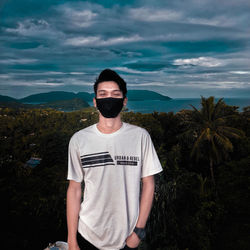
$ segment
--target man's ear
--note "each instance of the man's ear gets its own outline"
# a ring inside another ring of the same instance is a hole
[[[96,101],[96,97],[94,97],[93,100],[93,104],[95,108],[97,108]]]
[[[129,98],[125,97],[123,102],[123,106],[126,106],[127,104],[128,99]]]

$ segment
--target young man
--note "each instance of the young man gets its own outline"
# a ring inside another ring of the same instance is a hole
[[[99,76],[94,85],[95,97],[92,101],[99,112],[99,122],[93,125],[81,130],[73,135],[69,144],[69,151],[68,174],[69,185],[67,193],[67,208],[68,240],[69,250],[90,249],[112,250],[127,249],[137,249],[140,242],[145,236],[145,226],[151,209],[154,193],[154,175],[162,171],[162,168],[149,135],[145,129],[125,123],[121,121],[120,112],[127,102],[125,81],[114,71],[106,68]],[[83,201],[81,204],[81,184],[82,180],[84,184]],[[142,187],[139,186],[142,181]]]

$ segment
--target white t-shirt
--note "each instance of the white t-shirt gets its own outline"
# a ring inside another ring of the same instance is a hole
[[[132,233],[137,222],[139,211],[140,180],[144,177],[156,174],[162,171],[162,168],[156,153],[149,134],[145,129],[127,123],[123,123],[122,127],[114,133],[108,134],[104,134],[99,131],[96,124],[81,130],[73,135],[69,144],[68,173],[68,180],[72,180],[85,183],[83,198],[79,215],[78,231],[88,241],[99,249],[106,250],[116,250],[124,247],[126,238]]]

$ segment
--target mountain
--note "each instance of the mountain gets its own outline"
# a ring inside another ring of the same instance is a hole
[[[136,101],[153,100],[161,100],[166,101],[171,100],[171,98],[167,96],[162,95],[156,92],[147,90],[129,90],[127,94],[129,102],[130,101]]]
[[[75,98],[79,98],[82,99],[87,102],[92,102],[93,96],[94,98],[94,93],[82,92],[80,92],[76,94],[72,92],[56,91],[51,92],[43,93],[31,95],[21,99],[19,99],[20,102],[25,103],[44,103],[58,101],[66,100],[70,100]],[[171,99],[170,97],[162,95],[156,92],[147,90],[129,90],[127,95],[129,100],[133,101],[152,100],[164,100],[166,101]]]
[[[53,91],[51,92],[36,94],[34,94],[18,100],[21,102],[25,103],[42,103],[51,102],[55,101],[68,100],[76,98],[76,94],[75,94],[71,92],[57,91]]]
[[[132,101],[152,100],[161,100],[166,101],[171,100],[171,98],[167,96],[162,95],[156,92],[147,90],[129,90],[127,94],[128,99]],[[79,98],[81,98],[88,102],[92,102],[93,98],[95,95],[94,93],[80,92],[75,95]]]
[[[25,108],[37,108],[41,109],[46,108],[50,108],[58,110],[69,111],[77,110],[85,108],[91,106],[87,103],[92,103],[93,98],[95,95],[94,93],[80,92],[76,94],[72,92],[58,91],[54,91],[50,92],[37,94],[34,94],[21,99],[17,99],[6,96],[0,95],[0,107]],[[171,98],[167,96],[162,95],[156,92],[147,90],[129,90],[127,94],[129,101],[159,100],[166,101],[171,100]]]
[[[92,104],[93,97],[95,96],[94,93],[80,92],[76,94],[72,92],[58,91],[54,91],[50,92],[37,94],[34,94],[21,99],[17,99],[6,96],[0,95],[0,107],[31,108],[51,108],[59,110],[76,110],[84,108],[89,106],[88,102]],[[147,90],[129,90],[127,94],[129,101],[133,101],[156,100],[160,100],[167,101],[172,99],[167,96],[162,95],[156,92]]]
[[[20,101],[16,99],[11,97],[7,96],[0,95],[0,107],[3,108],[28,108],[26,104],[23,104],[19,102]]]
[[[35,105],[38,108],[50,108],[60,110],[68,111],[79,110],[84,108],[89,107],[89,104],[85,101],[79,98],[73,98],[75,99],[65,100],[51,102]]]
[[[91,94],[87,92],[80,92],[76,94],[72,92],[58,91],[54,91],[50,92],[37,94],[34,94],[18,100],[21,102],[26,103],[44,103],[58,101],[67,100],[71,100],[75,98],[78,98],[83,100],[87,102],[91,102],[94,96],[93,92],[92,94]]]
[[[80,92],[75,95],[77,96],[75,97],[80,98],[88,102],[92,102],[94,95],[95,97],[94,93],[82,92]]]
[[[18,100],[14,98],[8,96],[0,95],[0,102],[18,102]]]

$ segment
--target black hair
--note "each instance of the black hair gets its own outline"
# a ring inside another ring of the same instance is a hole
[[[114,71],[110,69],[106,69],[102,71],[96,80],[94,86],[94,91],[96,96],[97,92],[97,88],[99,83],[107,81],[113,81],[118,84],[119,87],[123,94],[123,97],[126,97],[127,91],[126,83],[123,78],[122,78]]]

